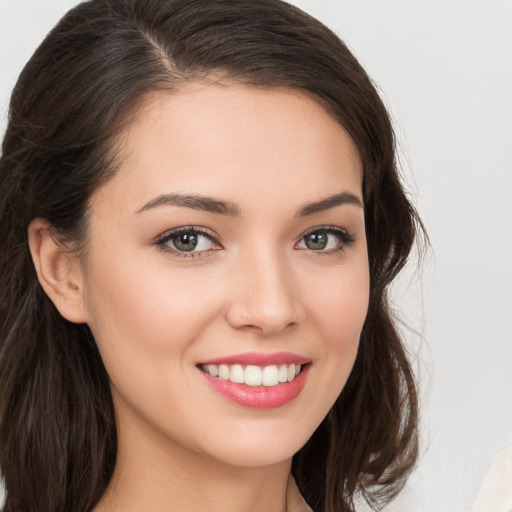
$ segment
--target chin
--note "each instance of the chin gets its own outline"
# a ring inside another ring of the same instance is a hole
[[[317,425],[302,425],[295,422],[285,425],[278,425],[263,421],[254,428],[242,428],[237,432],[231,431],[228,437],[219,438],[211,443],[208,451],[215,459],[224,461],[228,465],[239,467],[260,467],[278,464],[291,459],[306,443],[316,429]]]

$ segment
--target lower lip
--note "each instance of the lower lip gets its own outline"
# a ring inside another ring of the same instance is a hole
[[[298,376],[290,382],[282,383],[272,387],[258,386],[253,387],[244,384],[240,384],[214,377],[206,373],[199,370],[208,384],[218,393],[233,402],[248,408],[269,409],[280,407],[290,402],[298,396],[304,387],[306,382],[308,372],[311,364],[307,364],[302,369]]]

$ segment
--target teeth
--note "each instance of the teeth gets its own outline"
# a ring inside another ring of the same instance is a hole
[[[264,367],[262,374],[262,384],[265,386],[276,386],[279,382],[279,371],[276,365]]]
[[[283,383],[288,381],[288,365],[284,364],[282,364],[279,368],[279,382]]]
[[[234,383],[244,383],[249,386],[262,386],[270,387],[278,385],[279,383],[292,382],[300,372],[301,364],[289,364],[273,365],[262,367],[251,365],[244,367],[240,364],[230,365],[223,364],[219,365],[212,364],[206,365],[202,365],[202,370],[214,377],[217,377],[223,380],[228,380]]]
[[[232,381],[230,382],[239,383],[244,383],[245,379],[245,375],[243,367],[240,365],[233,365],[231,368],[229,381],[230,380]]]
[[[210,375],[217,377],[219,374],[219,373],[217,365],[208,365],[207,367],[207,371],[211,374]]]
[[[226,365],[220,365],[218,368],[218,375],[220,379],[225,380],[229,380],[230,376],[230,370],[228,366]]]
[[[252,386],[260,386],[262,383],[262,371],[260,367],[256,366],[248,365],[245,370],[245,384]]]

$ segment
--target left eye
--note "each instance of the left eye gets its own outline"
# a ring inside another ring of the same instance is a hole
[[[186,253],[199,252],[207,251],[215,248],[215,243],[211,237],[204,233],[192,229],[184,231],[174,232],[169,233],[158,242],[160,246],[164,245],[175,251]]]
[[[297,248],[315,251],[328,251],[341,249],[346,245],[352,242],[352,241],[347,233],[341,230],[328,229],[320,229],[318,230],[312,231],[303,236],[299,243],[297,244]]]

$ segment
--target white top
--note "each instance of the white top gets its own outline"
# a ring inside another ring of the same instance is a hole
[[[484,480],[476,501],[473,512],[512,512],[512,445],[496,456],[493,465]]]

